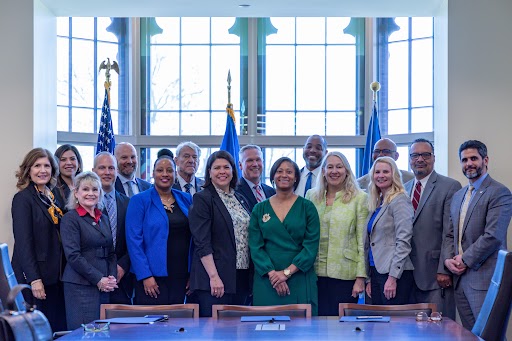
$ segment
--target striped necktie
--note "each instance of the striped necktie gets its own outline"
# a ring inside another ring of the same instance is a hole
[[[414,209],[414,211],[416,211],[418,207],[421,195],[421,188],[422,186],[420,181],[417,181],[416,184],[412,200],[412,204]]]
[[[255,191],[256,195],[256,198],[257,202],[260,202],[264,200],[264,198],[261,192],[260,187],[259,185],[254,185],[253,187]]]
[[[110,193],[105,195],[107,213],[109,218],[112,235],[114,248],[115,248],[116,244],[117,228],[117,209],[115,200],[112,193]]]
[[[187,193],[191,193],[191,189],[192,185],[190,183],[186,183],[184,187],[185,187],[185,192]]]

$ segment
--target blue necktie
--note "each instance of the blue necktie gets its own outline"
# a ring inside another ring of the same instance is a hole
[[[116,204],[114,198],[112,197],[113,193],[110,193],[105,196],[106,200],[106,205],[107,213],[109,218],[113,241],[114,249],[116,245],[117,225],[117,219]]]
[[[309,172],[307,176],[307,179],[304,192],[304,197],[306,196],[306,192],[310,189],[311,189],[312,181],[312,172]]]
[[[185,187],[185,192],[190,193],[191,193],[190,190],[192,186],[190,183],[186,183],[184,187]]]

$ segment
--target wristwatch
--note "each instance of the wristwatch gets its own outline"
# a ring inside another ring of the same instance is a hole
[[[284,269],[283,271],[284,275],[288,278],[290,278],[292,274],[290,269],[286,268],[288,269]]]

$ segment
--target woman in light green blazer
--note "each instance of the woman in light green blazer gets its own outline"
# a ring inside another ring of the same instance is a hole
[[[307,192],[306,198],[312,201],[318,212],[320,220],[320,238],[318,255],[315,263],[315,267],[318,278],[318,307],[320,316],[338,315],[338,303],[357,303],[358,295],[364,291],[364,283],[367,276],[365,265],[364,242],[364,231],[368,214],[367,196],[358,186],[355,177],[345,156],[339,152],[329,152],[321,164],[321,174],[315,187]]]

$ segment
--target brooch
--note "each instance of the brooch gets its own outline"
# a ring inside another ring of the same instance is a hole
[[[264,222],[268,222],[270,219],[270,215],[267,213],[263,215],[262,220]]]

